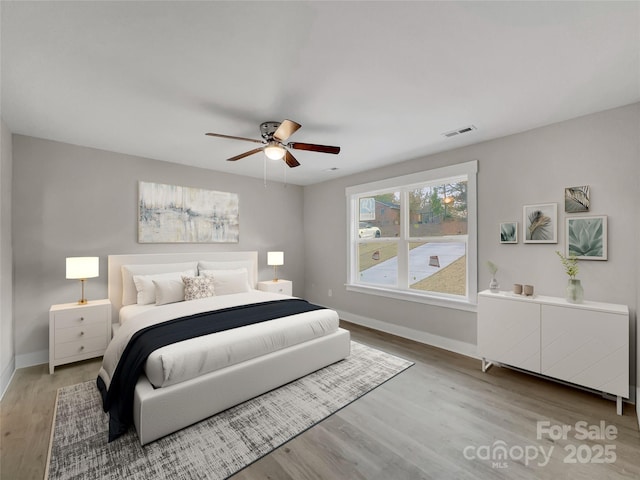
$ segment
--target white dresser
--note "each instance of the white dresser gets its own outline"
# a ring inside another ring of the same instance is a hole
[[[478,294],[478,351],[483,361],[482,367],[484,372],[494,362],[516,367],[574,384],[617,396],[617,412],[622,415],[622,398],[629,398],[629,311],[626,305],[591,302],[572,304],[561,298],[542,296],[526,297],[505,292],[495,293],[484,291]]]
[[[49,366],[50,374],[53,374],[55,366],[91,358],[103,355],[111,336],[111,304],[109,299],[92,301],[85,304],[71,303],[54,305],[50,308],[49,343]]]

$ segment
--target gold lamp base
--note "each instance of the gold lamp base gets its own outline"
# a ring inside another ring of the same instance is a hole
[[[88,303],[88,301],[85,297],[84,288],[86,279],[80,279],[81,283],[81,299],[77,303],[83,305]]]

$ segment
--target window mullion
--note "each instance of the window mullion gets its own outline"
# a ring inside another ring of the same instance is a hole
[[[407,188],[400,191],[400,221],[401,227],[400,232],[400,236],[398,244],[398,287],[406,291],[409,287],[408,283],[409,271],[408,262],[409,264],[409,256],[408,235],[410,230],[409,225],[409,196]]]

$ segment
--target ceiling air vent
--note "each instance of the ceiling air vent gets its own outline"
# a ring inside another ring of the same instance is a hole
[[[477,129],[474,125],[470,125],[465,127],[464,127],[451,131],[443,133],[442,135],[449,138],[473,131]]]

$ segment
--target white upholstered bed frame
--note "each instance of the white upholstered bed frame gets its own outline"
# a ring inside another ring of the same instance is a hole
[[[341,329],[333,333],[218,370],[196,378],[167,387],[154,388],[143,374],[136,386],[134,398],[134,424],[142,445],[148,443],[294,380],[347,357],[350,352],[350,336],[348,331]],[[121,266],[198,261],[251,261],[254,267],[249,276],[251,284],[255,289],[258,279],[258,252],[204,252],[200,253],[110,255],[108,259],[108,294],[113,306],[114,322],[118,321],[118,312],[122,305],[122,281]]]

